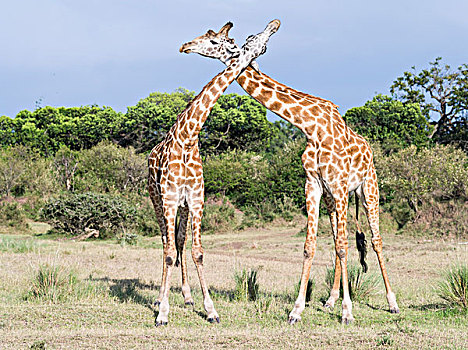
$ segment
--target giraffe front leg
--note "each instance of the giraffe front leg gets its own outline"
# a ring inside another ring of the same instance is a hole
[[[162,205],[162,201],[160,195],[156,191],[150,181],[149,190],[150,198],[151,198],[160,230],[163,248],[163,253],[166,249],[167,235],[166,225]],[[161,286],[160,286],[158,298],[154,302],[155,305],[160,305],[164,292],[164,287],[166,278],[166,274],[167,270],[164,256],[163,255]]]
[[[207,314],[207,320],[211,323],[219,323],[220,321],[219,315],[215,309],[213,302],[210,296],[209,291],[205,279],[203,267],[203,250],[201,242],[201,220],[203,208],[203,202],[201,208],[200,206],[193,208],[192,213],[192,257],[197,269],[203,296],[204,300],[204,307]]]
[[[307,233],[306,240],[304,246],[304,257],[300,285],[300,290],[293,309],[289,315],[288,320],[289,324],[293,324],[301,319],[301,314],[305,307],[305,301],[307,286],[310,274],[312,263],[316,248],[317,229],[318,221],[320,197],[321,197],[321,188],[318,182],[314,179],[312,180],[308,180],[306,184],[306,202],[308,214]]]
[[[161,287],[159,309],[158,315],[156,319],[156,326],[167,325],[168,321],[169,307],[170,280],[173,268],[175,264],[177,252],[175,238],[175,224],[176,208],[169,208],[163,211],[167,230],[166,243],[164,248],[163,257],[164,261],[163,268],[165,263],[166,269],[165,274],[163,273],[163,279]]]

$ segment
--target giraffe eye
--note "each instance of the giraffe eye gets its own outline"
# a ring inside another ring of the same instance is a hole
[[[218,42],[214,40],[210,40],[211,44],[216,45],[218,44]]]

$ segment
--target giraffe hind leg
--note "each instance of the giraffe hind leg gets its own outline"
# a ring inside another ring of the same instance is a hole
[[[194,302],[191,293],[190,287],[188,281],[186,255],[186,249],[185,249],[190,229],[189,220],[190,222],[189,211],[188,205],[180,208],[179,209],[179,224],[177,225],[176,238],[177,256],[176,267],[180,261],[182,284],[182,293],[184,297],[184,303],[187,305],[194,305]]]
[[[165,223],[163,211],[161,197],[150,185],[149,189],[150,197],[152,201],[161,235],[162,242],[163,246],[163,251],[166,249],[167,235],[166,223]],[[161,284],[158,296],[154,303],[156,305],[160,305],[162,298],[163,298],[165,281],[166,279],[167,267],[165,259],[163,257],[162,268],[162,273]]]
[[[335,251],[334,278],[333,283],[331,287],[330,295],[324,305],[326,311],[330,311],[333,309],[336,302],[340,296],[341,271],[341,267],[340,260],[338,256]],[[329,215],[330,223],[334,241],[336,240],[337,228],[336,213],[334,205],[334,201],[332,197],[328,192],[324,191],[323,198],[327,208]]]
[[[395,295],[391,289],[387,271],[385,266],[382,248],[383,245],[381,236],[379,230],[379,197],[377,183],[377,179],[375,173],[375,169],[372,168],[369,178],[365,182],[361,191],[357,192],[357,193],[361,198],[372,234],[372,245],[377,257],[381,271],[385,286],[387,295],[386,295],[390,310],[391,313],[399,313],[399,307],[398,307]]]

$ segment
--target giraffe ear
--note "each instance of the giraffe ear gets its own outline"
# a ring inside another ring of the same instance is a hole
[[[228,22],[219,30],[218,35],[224,35],[227,39],[229,31],[233,26],[233,24],[232,22]]]

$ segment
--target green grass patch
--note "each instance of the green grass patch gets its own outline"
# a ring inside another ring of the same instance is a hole
[[[459,307],[463,309],[468,309],[468,264],[459,264],[453,266],[446,270],[443,274],[443,280],[439,283],[438,288],[438,292],[439,296],[448,302],[452,306]]]

